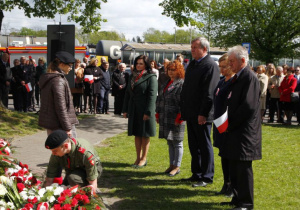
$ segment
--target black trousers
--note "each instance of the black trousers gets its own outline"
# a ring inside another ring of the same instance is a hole
[[[188,139],[189,148],[192,159],[191,162],[191,169],[194,177],[200,180],[207,182],[213,182],[214,170],[214,159],[213,150],[210,137],[211,130],[212,124],[207,122],[205,125],[200,125],[197,123],[187,121]]]
[[[300,123],[300,101],[296,102],[294,102],[294,111],[296,114],[297,118],[297,122]]]
[[[11,87],[4,85],[2,86],[1,84],[0,89],[0,102],[1,100],[3,104],[7,109],[8,107],[8,102],[9,88]]]
[[[284,111],[283,113],[282,106],[280,104],[279,98],[270,98],[269,111],[270,121],[274,121],[274,116],[276,111],[277,115],[277,121],[282,122],[283,122],[284,116]]]
[[[253,185],[253,178],[252,161],[251,161],[229,160],[229,166],[231,185],[233,190],[234,196],[232,199],[232,203],[237,206],[239,207],[248,208],[253,208],[254,206]]]
[[[114,106],[114,114],[116,114],[120,115],[122,112],[123,104],[125,93],[123,90],[122,92],[118,93],[115,95]]]

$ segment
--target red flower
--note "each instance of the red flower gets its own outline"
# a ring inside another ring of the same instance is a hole
[[[73,197],[76,199],[80,201],[84,199],[83,198],[81,194],[77,194]]]
[[[95,210],[101,210],[101,207],[97,205],[95,208]]]
[[[18,183],[23,183],[23,179],[20,177],[16,177],[17,184]]]
[[[39,204],[38,203],[37,210],[48,210],[49,208],[49,204],[47,202],[43,202]]]
[[[31,210],[29,209],[33,208],[33,205],[34,204],[28,203],[23,207],[26,208],[27,210]]]
[[[54,210],[62,210],[61,205],[60,204],[56,204],[53,206]]]
[[[70,197],[72,194],[70,190],[68,189],[65,190],[61,193],[62,194],[60,195],[65,197],[66,196]]]
[[[66,199],[67,198],[63,196],[59,196],[61,197],[58,197],[57,201],[60,203],[63,203]]]
[[[38,201],[36,197],[32,198],[34,199],[28,199],[27,201],[30,203],[34,204],[38,202]]]
[[[71,206],[74,207],[78,204],[78,200],[75,198],[74,197],[71,201]]]
[[[90,203],[90,201],[88,197],[89,196],[83,195],[82,194],[83,199],[83,203],[86,204]]]
[[[23,183],[17,183],[17,188],[19,193],[22,192],[25,187]]]
[[[72,208],[70,204],[65,204],[62,208],[62,210],[72,210]]]

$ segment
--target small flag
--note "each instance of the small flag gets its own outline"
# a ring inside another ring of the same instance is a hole
[[[89,82],[91,84],[94,82],[93,77],[93,75],[85,75],[84,77],[84,81],[87,82]]]
[[[25,84],[25,85],[27,92],[33,91],[32,90],[32,88],[31,83],[29,83]]]
[[[220,134],[226,131],[228,127],[228,108],[227,108],[225,113],[221,116],[213,121],[214,124],[218,130]]]

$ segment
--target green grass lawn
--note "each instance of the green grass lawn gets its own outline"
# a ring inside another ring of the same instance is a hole
[[[152,138],[148,158],[148,164],[145,168],[139,169],[129,167],[135,160],[134,137],[129,137],[124,133],[105,140],[102,147],[98,148],[101,159],[103,163],[104,171],[102,177],[102,186],[103,196],[116,201],[112,205],[112,209],[207,209],[226,209],[218,203],[225,201],[230,201],[230,198],[214,195],[221,189],[223,182],[220,160],[218,153],[218,149],[214,148],[215,156],[215,172],[214,183],[204,188],[193,188],[190,183],[185,183],[180,181],[181,178],[186,178],[191,175],[190,166],[190,156],[187,143],[187,136],[185,136],[184,145],[184,154],[181,169],[181,173],[174,177],[169,177],[162,172],[169,166],[168,149],[166,141],[162,139]],[[263,145],[262,149],[263,155],[263,160],[253,162],[254,178],[255,209],[300,209],[300,192],[299,188],[300,180],[299,175],[300,163],[298,159],[299,152],[300,128],[295,126],[286,127],[281,125],[263,125]]]

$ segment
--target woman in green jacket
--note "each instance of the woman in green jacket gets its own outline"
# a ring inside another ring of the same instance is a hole
[[[123,111],[123,116],[128,119],[128,136],[135,135],[135,144],[137,157],[135,162],[132,167],[139,168],[143,167],[147,165],[147,154],[149,149],[150,143],[150,137],[156,135],[156,127],[155,112],[157,92],[158,85],[156,75],[151,73],[151,69],[148,57],[144,55],[140,55],[135,59],[134,64],[134,69],[132,74],[130,75],[129,80],[130,83],[127,87],[125,96],[124,100]]]

